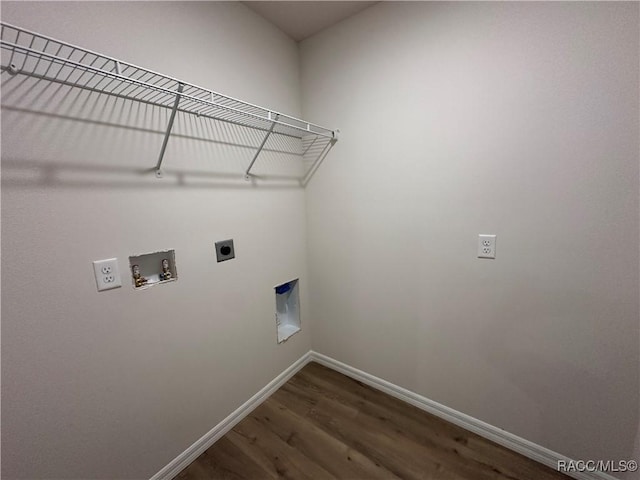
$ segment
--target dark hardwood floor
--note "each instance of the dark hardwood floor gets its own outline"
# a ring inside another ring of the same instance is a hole
[[[226,479],[355,479],[529,480],[568,479],[568,477],[390,396],[316,363],[310,363],[176,477],[181,480]]]

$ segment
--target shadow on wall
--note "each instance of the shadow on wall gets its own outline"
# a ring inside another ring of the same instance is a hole
[[[310,149],[305,140],[277,133],[271,134],[255,164],[250,181],[245,181],[244,174],[265,136],[264,131],[178,111],[162,165],[163,179],[156,178],[155,169],[172,110],[161,106],[54,83],[40,78],[2,73],[2,186],[6,188],[49,187],[156,189],[177,188],[299,188],[311,165],[305,153]]]
[[[639,387],[637,374],[639,345],[637,336],[624,335],[631,329],[619,325],[625,320],[615,313],[621,310],[614,300],[603,298],[584,298],[585,293],[569,287],[560,292],[541,286],[537,292],[531,287],[542,283],[532,280],[511,286],[516,290],[527,289],[528,295],[524,297],[521,291],[504,292],[514,298],[530,298],[527,302],[516,305],[510,302],[502,302],[493,313],[494,326],[486,329],[480,350],[487,352],[487,361],[536,407],[534,412],[519,412],[518,414],[541,420],[536,426],[539,430],[538,442],[571,458],[587,460],[591,459],[620,460],[631,459],[638,420]],[[590,311],[576,312],[574,306],[588,304]],[[577,331],[575,320],[576,314],[581,317],[582,328]],[[612,325],[603,336],[601,324]],[[545,312],[532,318],[531,312]],[[635,357],[629,358],[629,351],[635,352]],[[619,349],[611,349],[611,345],[618,345]],[[635,368],[635,375],[627,374]],[[592,456],[584,459],[585,452]]]

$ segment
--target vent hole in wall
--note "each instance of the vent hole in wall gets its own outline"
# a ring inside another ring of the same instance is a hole
[[[232,238],[227,240],[219,241],[215,243],[216,256],[217,262],[221,262],[235,258],[234,242]]]

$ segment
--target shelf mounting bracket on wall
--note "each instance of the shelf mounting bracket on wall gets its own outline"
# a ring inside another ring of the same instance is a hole
[[[328,153],[338,140],[340,130],[337,129],[333,131],[333,137],[322,149],[320,153],[315,160],[312,165],[308,170],[305,176],[301,181],[301,185],[305,187]],[[312,146],[316,139],[315,138],[313,142],[309,149]]]
[[[164,156],[168,142],[173,126],[175,118],[179,104],[181,95],[180,95],[183,91],[184,87],[184,83],[179,83],[177,90],[173,107],[171,113],[168,125],[166,130],[158,160],[155,170],[156,177],[162,178],[163,174],[161,168]],[[115,64],[118,66],[118,63]]]
[[[251,178],[250,171],[265,145],[268,139],[276,126],[279,114],[270,112],[268,114],[269,119],[274,121],[273,122],[270,127],[257,150],[253,158],[245,172],[244,178],[248,181]]]

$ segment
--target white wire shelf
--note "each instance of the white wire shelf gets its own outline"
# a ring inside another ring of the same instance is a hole
[[[0,22],[1,29],[0,44],[2,51],[2,63],[0,67],[1,74],[25,75],[46,81],[169,109],[171,114],[167,129],[156,166],[156,174],[161,177],[161,165],[177,112],[189,114],[264,131],[265,137],[245,171],[245,178],[250,179],[252,168],[270,135],[282,135],[301,139],[306,163],[310,165],[302,181],[306,183],[328,151],[338,139],[338,130],[333,130],[284,114],[227,96],[174,78],[6,23]],[[316,157],[309,160],[309,155]]]

